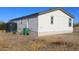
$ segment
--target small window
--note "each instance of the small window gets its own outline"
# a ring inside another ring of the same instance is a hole
[[[21,19],[21,23],[22,25],[22,21]]]
[[[69,27],[71,27],[72,23],[71,17],[69,20]]]
[[[51,16],[51,24],[53,24],[53,16]]]

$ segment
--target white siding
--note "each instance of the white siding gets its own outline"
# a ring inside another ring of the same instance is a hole
[[[13,21],[17,23],[17,32],[20,32],[20,34],[23,30],[23,28],[27,28],[27,27],[33,32],[31,32],[33,36],[35,32],[35,36],[41,36],[57,33],[55,34],[64,33],[69,33],[73,32],[73,20],[70,16],[67,15],[63,12],[59,10],[56,11],[55,11],[44,14],[37,16],[38,15],[34,15],[28,18],[20,20],[15,21]],[[71,18],[72,20],[72,25],[70,28],[69,25],[69,18]],[[51,24],[51,16],[53,16],[53,24]],[[22,25],[21,23],[22,20]],[[27,22],[28,20],[28,24]]]
[[[17,32],[22,33],[23,29],[23,28],[27,28],[27,22],[28,18],[20,20],[18,20],[13,22],[17,23]]]
[[[38,17],[37,16],[33,16],[25,19],[14,21],[13,22],[17,23],[17,32],[21,33],[23,30],[23,28],[28,28],[32,31],[33,31],[37,32],[38,30],[38,24],[37,20],[38,22]],[[22,25],[21,23],[22,21]]]
[[[29,20],[29,29],[32,31],[38,32],[38,17],[36,16],[32,16],[34,17],[30,17]]]
[[[63,31],[61,32],[65,31],[66,33],[66,31],[71,32],[73,32],[73,18],[72,21],[72,27],[69,27],[69,19],[70,17],[61,11],[59,10],[55,11],[49,13],[43,14],[38,16],[38,32],[49,32],[53,31],[56,32],[61,31],[59,32]],[[51,16],[53,16],[53,24],[51,24]]]

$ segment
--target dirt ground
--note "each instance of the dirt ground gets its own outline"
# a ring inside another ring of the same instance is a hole
[[[45,37],[35,38],[28,36],[26,36],[15,34],[3,32],[0,32],[0,51],[79,51],[79,32],[69,33],[69,34],[55,35],[47,36]]]

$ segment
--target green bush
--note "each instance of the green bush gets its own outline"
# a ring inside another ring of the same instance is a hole
[[[0,22],[0,30],[5,30],[6,28],[6,23],[2,22]]]

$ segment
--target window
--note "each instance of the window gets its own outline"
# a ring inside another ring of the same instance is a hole
[[[69,27],[71,27],[72,23],[71,17],[69,20]]]
[[[51,24],[53,24],[53,16],[51,16]]]
[[[22,21],[21,19],[21,23],[22,25]]]

